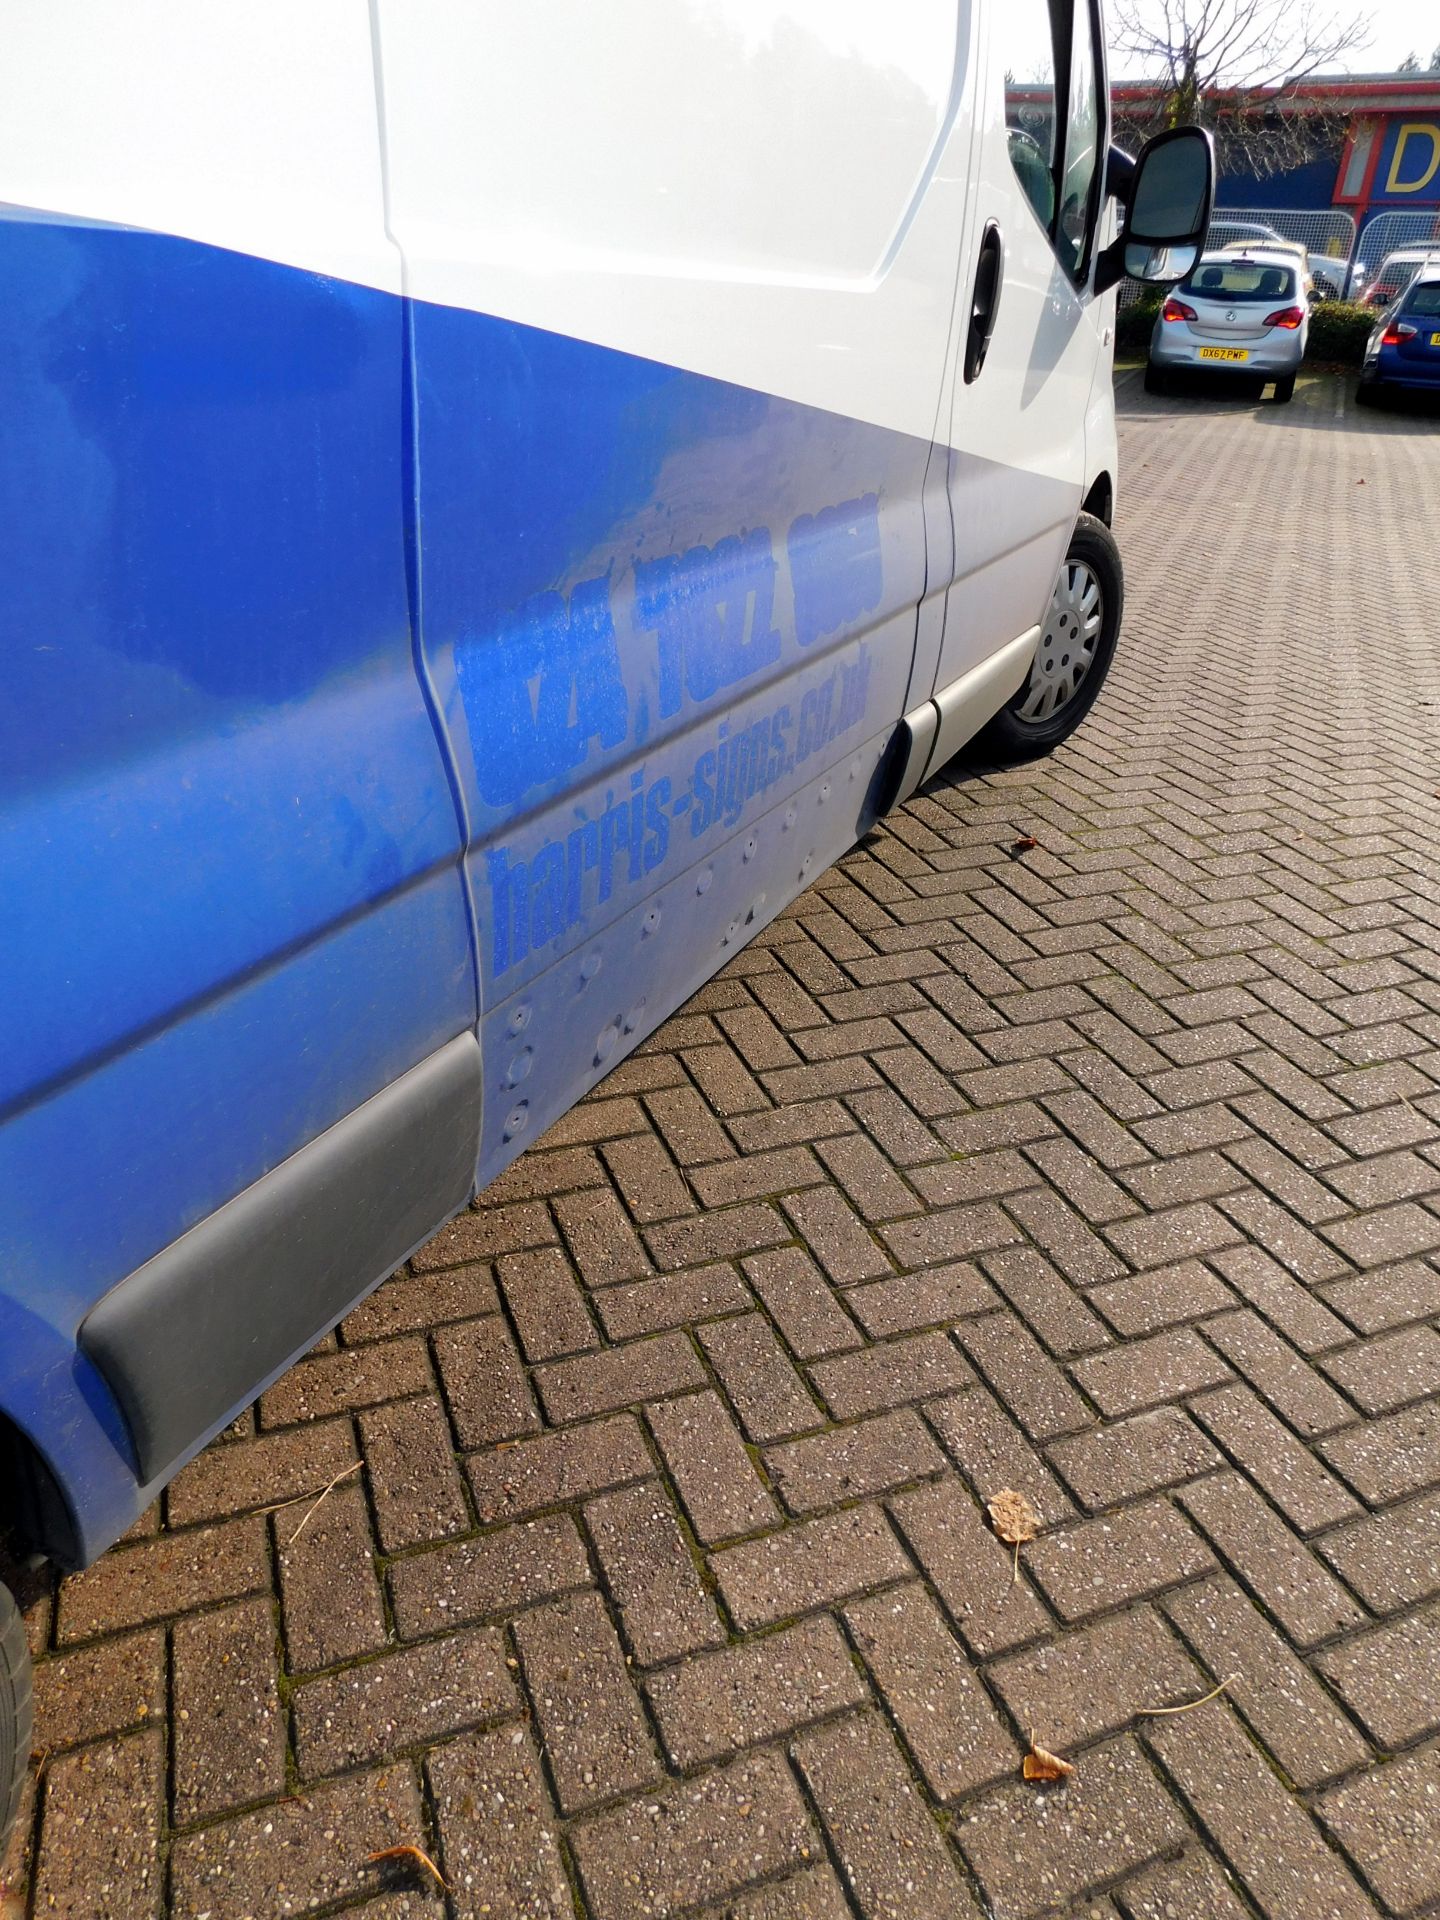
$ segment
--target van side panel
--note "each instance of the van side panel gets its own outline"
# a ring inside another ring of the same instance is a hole
[[[932,437],[963,241],[977,0],[907,0],[904,6],[837,5],[834,0],[628,0],[620,7],[570,0],[518,7],[509,0],[376,0],[389,228],[403,251],[406,292],[422,301],[485,313],[927,440]]]
[[[489,0],[257,0],[247,9],[197,9],[186,0],[59,0],[21,23],[0,81],[0,358],[8,447],[0,478],[0,625],[8,684],[0,715],[0,852],[9,916],[0,962],[0,1412],[35,1444],[75,1510],[77,1554],[92,1557],[238,1404],[377,1275],[330,1259],[307,1204],[347,1207],[424,1144],[431,1225],[504,1164],[850,843],[888,789],[886,760],[914,673],[918,606],[950,559],[926,553],[925,511],[965,229],[975,16],[969,0],[847,14],[806,0],[643,0],[619,14],[575,0],[542,11]],[[419,1103],[452,1151],[407,1118],[375,1160],[375,1116],[436,1071],[446,1098]],[[204,1347],[206,1392],[167,1403],[166,1379]],[[267,1336],[227,1372],[250,1301]],[[263,1277],[275,1221],[294,1264]],[[402,1257],[377,1223],[371,1253]]]
[[[415,306],[423,641],[465,776],[471,836],[467,867],[477,907],[487,1081],[482,1180],[550,1122],[856,836],[879,759],[904,703],[925,566],[918,496],[930,444],[588,344],[461,311]]]

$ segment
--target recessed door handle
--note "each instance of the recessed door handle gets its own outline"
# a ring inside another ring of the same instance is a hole
[[[997,224],[992,221],[987,223],[982,237],[971,297],[971,310],[967,332],[964,367],[964,381],[971,384],[982,370],[998,316],[1004,277],[1004,255],[1002,238]]]

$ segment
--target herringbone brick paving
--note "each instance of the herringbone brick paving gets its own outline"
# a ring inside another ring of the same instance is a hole
[[[835,869],[175,1483],[158,1511],[89,1573],[30,1596],[41,1756],[32,1812],[13,1863],[14,1911],[87,1920],[238,1920],[299,1912],[831,1920],[848,1915],[1310,1920],[1440,1911],[1440,636],[1433,612],[1440,441],[1435,421],[1353,414],[1339,384],[1306,385],[1291,408],[1145,399],[1121,385],[1129,607],[1121,657],[1092,719],[1047,763],[946,775]],[[1027,1490],[1045,1522],[1016,1583],[979,1503],[1005,1485]],[[1077,1765],[1063,1790],[1019,1783],[1030,1734]],[[400,1843],[431,1853],[449,1893],[414,1866],[367,1859]]]

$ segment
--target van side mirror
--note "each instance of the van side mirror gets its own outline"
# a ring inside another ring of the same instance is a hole
[[[1146,143],[1126,180],[1120,167],[1107,167],[1107,181],[1125,194],[1125,218],[1119,238],[1098,257],[1094,289],[1101,294],[1127,275],[1146,283],[1169,285],[1189,274],[1199,258],[1210,223],[1214,182],[1214,152],[1210,135],[1201,128],[1189,127],[1167,130]]]

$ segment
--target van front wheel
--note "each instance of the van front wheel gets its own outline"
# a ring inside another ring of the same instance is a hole
[[[0,1861],[18,1812],[29,1757],[32,1726],[31,1670],[24,1623],[8,1589],[0,1585]]]
[[[1123,571],[1118,547],[1109,527],[1093,516],[1081,513],[1054,588],[1030,673],[1018,693],[978,736],[976,744],[983,753],[1006,759],[1026,759],[1050,752],[1078,727],[1097,697],[1113,659],[1123,607]]]

